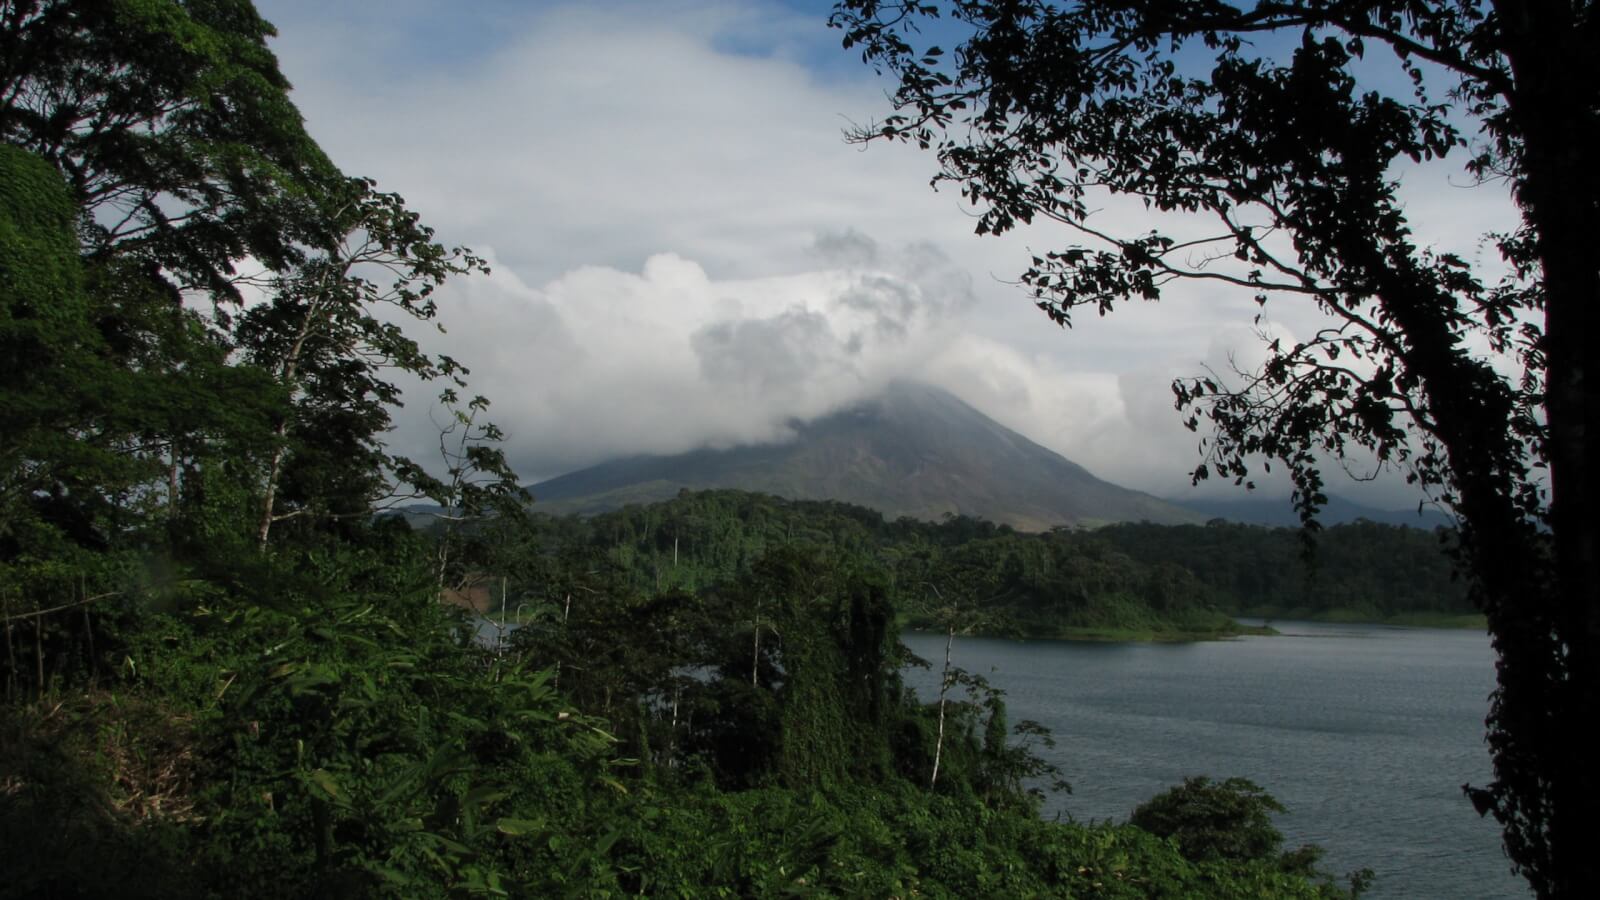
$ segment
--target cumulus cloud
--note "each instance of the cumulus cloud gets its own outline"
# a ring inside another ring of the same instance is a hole
[[[533,287],[504,267],[455,287],[448,334],[430,342],[473,366],[472,387],[493,399],[492,417],[507,429],[514,463],[526,476],[537,479],[614,457],[786,440],[795,420],[807,420],[869,398],[894,379],[909,378],[943,386],[983,412],[1111,480],[1163,494],[1181,493],[1196,459],[1196,437],[1185,430],[1172,407],[1171,379],[1210,367],[1249,366],[1264,351],[1254,329],[1223,328],[1208,338],[1203,358],[1157,365],[1128,359],[1125,371],[1082,370],[1061,354],[1027,352],[965,327],[982,309],[964,272],[925,244],[886,250],[858,231],[818,237],[813,256],[833,267],[757,279],[714,279],[696,262],[669,253],[651,257],[638,272],[591,265]],[[422,454],[432,440],[427,422],[412,416],[396,438]]]
[[[514,461],[529,476],[550,475],[615,456],[779,440],[791,435],[791,421],[810,419],[875,394],[894,378],[914,375],[919,362],[956,339],[959,311],[973,303],[966,276],[929,247],[916,246],[854,258],[870,267],[844,266],[755,279],[712,279],[698,263],[670,253],[651,257],[638,272],[590,265],[533,287],[505,267],[452,288],[446,335],[427,337],[429,344],[469,364],[473,390],[491,397],[493,418],[509,433]],[[420,453],[429,444],[428,423],[412,416],[396,438]]]
[[[1259,311],[1244,293],[1175,288],[1160,304],[1128,303],[1103,321],[1087,314],[1063,335],[1010,283],[1034,251],[1063,246],[1072,237],[1044,223],[1002,239],[972,237],[973,219],[954,192],[927,189],[935,161],[912,146],[879,145],[864,153],[843,143],[839,129],[884,111],[883,85],[825,28],[823,15],[764,0],[665,0],[613,3],[485,3],[462,7],[398,0],[376,16],[368,5],[301,0],[257,0],[283,36],[274,43],[313,134],[342,166],[403,194],[448,243],[472,246],[492,258],[494,274],[447,285],[440,297],[448,334],[426,341],[472,366],[472,388],[490,397],[517,467],[531,480],[624,454],[785,439],[790,421],[820,415],[870,395],[896,376],[919,378],[947,387],[984,412],[1112,480],[1161,493],[1182,489],[1196,446],[1172,409],[1169,381],[1252,347],[1248,324]],[[1448,226],[1447,244],[1466,242],[1501,210],[1485,213],[1469,192],[1429,190],[1446,172],[1424,169],[1408,182],[1408,212]],[[416,389],[397,422],[396,445],[424,457],[431,445],[428,391]],[[1112,232],[1135,233],[1152,227],[1140,203],[1107,203],[1096,223]],[[1320,323],[1310,306],[1273,303],[1265,311],[1286,331],[1309,335]]]

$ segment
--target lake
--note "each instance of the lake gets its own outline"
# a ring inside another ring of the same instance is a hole
[[[1322,867],[1337,874],[1365,866],[1377,873],[1369,898],[1490,898],[1532,896],[1510,872],[1494,821],[1479,818],[1460,789],[1463,783],[1483,784],[1491,777],[1482,726],[1494,677],[1492,650],[1485,634],[1471,631],[1274,622],[1282,636],[1181,644],[1127,644],[958,638],[952,662],[1005,691],[1011,722],[1032,718],[1052,730],[1058,745],[1039,750],[1073,785],[1073,794],[1048,798],[1044,813],[1083,820],[1126,819],[1136,805],[1190,775],[1248,778],[1265,788],[1289,810],[1275,820],[1289,848],[1312,842],[1327,848]],[[924,696],[936,696],[944,636],[910,631],[902,637],[912,650],[935,665],[934,671],[907,670],[906,680]]]

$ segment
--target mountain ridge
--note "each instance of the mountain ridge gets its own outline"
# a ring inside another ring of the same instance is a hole
[[[1288,496],[1268,497],[1246,495],[1238,498],[1215,497],[1174,499],[1168,501],[1209,516],[1243,524],[1297,528],[1302,524]],[[1435,507],[1393,509],[1370,506],[1330,493],[1327,503],[1319,513],[1318,520],[1322,525],[1346,524],[1362,520],[1383,524],[1398,525],[1427,530],[1443,527],[1455,528],[1455,520],[1448,514]]]
[[[1090,526],[1122,521],[1147,521],[1165,524],[1202,523],[1207,516],[1153,496],[1098,479],[1081,466],[996,422],[944,390],[915,382],[894,382],[879,396],[809,422],[794,422],[795,438],[787,442],[722,449],[702,448],[671,456],[634,456],[610,461],[532,485],[537,507],[556,513],[594,514],[627,505],[667,499],[681,490],[729,488],[757,491],[794,499],[843,501],[873,508],[889,516],[936,520],[950,514],[982,518],[1032,532],[1059,526]]]

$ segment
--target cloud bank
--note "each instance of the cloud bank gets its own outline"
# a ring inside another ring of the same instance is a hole
[[[472,389],[491,397],[493,418],[507,430],[514,462],[524,474],[546,476],[615,456],[780,440],[790,435],[789,421],[809,419],[872,395],[954,340],[959,312],[975,303],[968,277],[930,246],[912,246],[884,253],[859,233],[830,235],[817,242],[818,256],[839,265],[767,278],[715,280],[696,262],[668,253],[651,256],[637,273],[601,266],[585,267],[532,287],[504,268],[455,288],[448,333],[430,342],[472,366]],[[421,430],[402,437],[419,446],[426,442]]]
[[[943,387],[1004,423],[1112,480],[1166,493],[1181,492],[1194,458],[1194,437],[1183,429],[1171,406],[1170,378],[1196,369],[1147,369],[1115,373],[1075,371],[1059,356],[1026,353],[965,327],[982,308],[970,277],[937,249],[923,244],[885,250],[859,231],[822,234],[811,248],[818,267],[804,272],[754,279],[714,279],[696,262],[671,253],[650,257],[636,273],[598,265],[582,268],[533,287],[505,268],[455,287],[447,332],[430,343],[472,366],[471,387],[492,400],[491,417],[506,430],[513,463],[529,479],[539,479],[614,457],[786,440],[794,420],[808,420],[873,397],[894,379],[915,379]],[[1257,342],[1252,332],[1236,329],[1216,335],[1208,354],[1218,368]],[[395,440],[423,456],[432,442],[428,424],[416,415],[407,417]]]
[[[821,415],[871,395],[892,378],[917,378],[945,387],[982,411],[1110,480],[1165,495],[1183,491],[1198,439],[1180,426],[1168,384],[1255,346],[1250,298],[1196,287],[1172,290],[1160,304],[1129,303],[1104,320],[1087,314],[1063,335],[1010,283],[1035,251],[1067,244],[1069,237],[1044,225],[1000,239],[972,237],[972,217],[952,191],[929,191],[935,160],[912,147],[880,145],[863,152],[842,142],[840,129],[884,112],[884,86],[826,29],[824,12],[766,0],[586,4],[484,1],[460,8],[400,0],[384,9],[301,0],[258,0],[283,35],[274,44],[313,134],[341,166],[405,195],[446,242],[473,246],[493,260],[494,274],[450,284],[439,295],[446,336],[418,335],[472,367],[472,390],[488,395],[517,469],[530,481],[621,455],[784,439],[791,419]],[[1503,201],[1447,187],[1448,170],[1421,170],[1404,196],[1419,228],[1473,258],[1475,235],[1503,222]],[[393,439],[398,449],[426,457],[432,445],[428,390],[411,390]],[[1320,321],[1312,309],[1276,303],[1267,310],[1282,333],[1311,334]],[[1107,204],[1098,223],[1110,231],[1139,232],[1151,226],[1138,204]]]

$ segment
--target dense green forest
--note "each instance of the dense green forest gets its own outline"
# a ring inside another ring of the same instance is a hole
[[[499,557],[506,567],[491,574],[491,602],[525,614],[563,604],[570,570],[613,571],[615,579],[642,593],[677,590],[695,593],[732,580],[772,549],[807,545],[886,573],[891,600],[905,622],[920,627],[939,627],[958,612],[962,631],[1031,637],[1189,639],[1240,634],[1232,615],[1291,616],[1369,621],[1472,619],[1472,608],[1452,574],[1447,542],[1452,535],[1364,522],[1332,526],[1309,537],[1298,530],[1215,522],[1204,526],[1122,525],[1031,534],[961,516],[933,524],[906,518],[888,521],[874,511],[844,503],[790,500],[738,491],[683,492],[675,500],[583,518],[534,515],[517,525],[519,537],[497,528],[480,529],[477,553]]]
[[[1029,750],[1046,738],[1033,723],[1007,721],[1003,696],[975,676],[951,671],[941,703],[910,695],[901,684],[900,611],[964,630],[984,627],[998,610],[1017,627],[1211,628],[1243,569],[1149,560],[1138,529],[1028,536],[968,520],[885,523],[863,509],[713,493],[585,521],[530,518],[460,361],[429,355],[394,319],[432,320],[437,286],[483,267],[470,252],[441,245],[398,196],[340,172],[306,135],[266,41],[272,32],[246,0],[9,3],[0,24],[0,355],[0,619],[5,624],[0,732],[0,897],[712,896],[1338,896],[1308,850],[1284,851],[1266,819],[1273,802],[1248,783],[1186,784],[1134,825],[1043,822],[1035,791],[1059,777]],[[436,384],[451,416],[434,466],[395,456],[385,444],[399,371]],[[502,648],[485,647],[440,591],[475,574],[497,576],[526,621]],[[427,498],[450,514],[426,531],[374,512],[401,498]],[[1249,531],[1219,527],[1214,533],[1250,547]]]
[[[1116,525],[1095,532],[1093,537],[1143,563],[1180,566],[1204,584],[1218,607],[1236,615],[1370,622],[1483,625],[1453,567],[1456,533],[1445,529],[1433,531],[1361,521],[1327,527],[1309,535],[1296,529],[1243,525],[1214,521],[1205,526]]]

